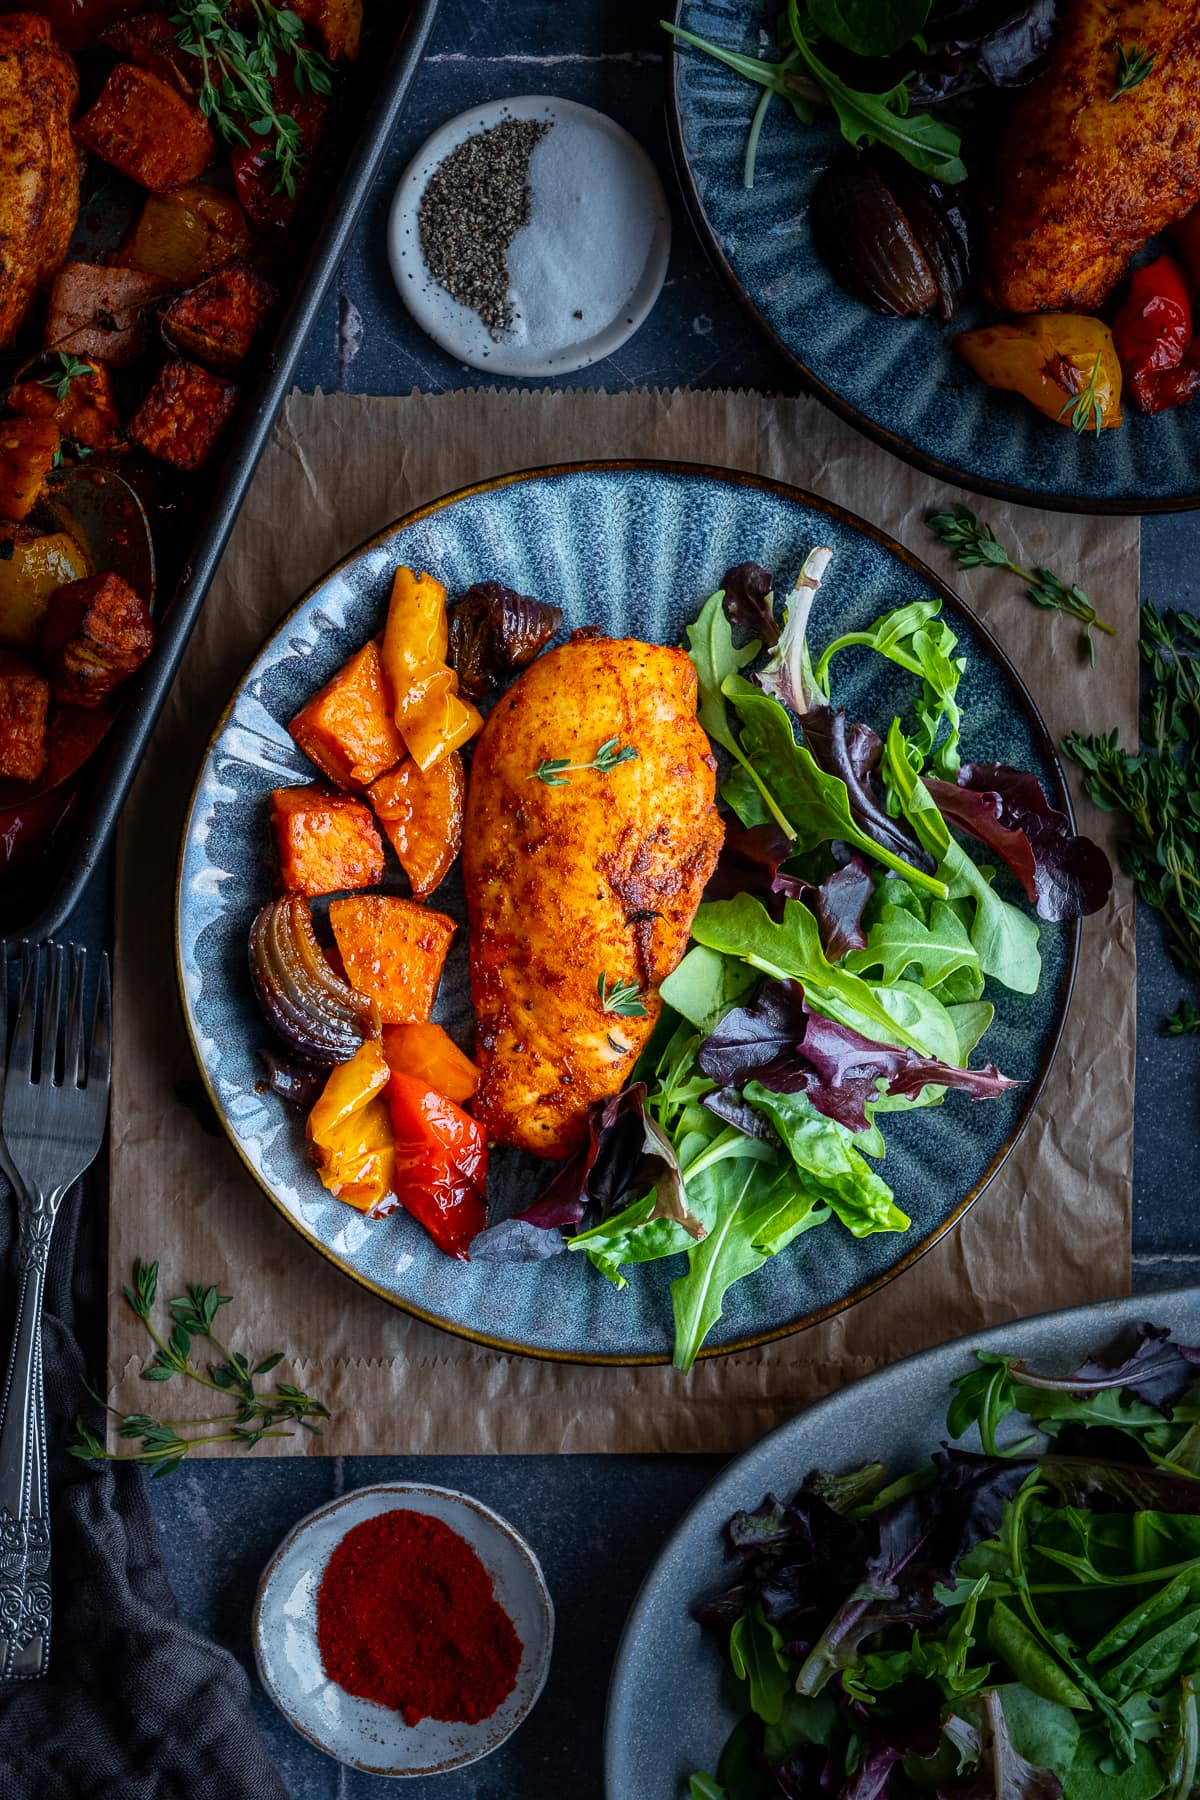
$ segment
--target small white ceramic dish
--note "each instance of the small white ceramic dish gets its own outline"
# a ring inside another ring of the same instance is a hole
[[[511,378],[559,375],[583,368],[615,352],[640,326],[656,302],[666,276],[671,234],[669,206],[658,174],[642,147],[616,122],[591,108],[551,96],[528,96],[487,103],[449,120],[429,138],[400,179],[388,221],[388,251],[395,284],[414,319],[446,352],[475,368]],[[456,301],[430,276],[422,254],[418,221],[419,204],[431,173],[465,139],[511,119],[548,121],[552,127],[536,146],[530,160],[531,217],[509,246],[508,261],[515,316],[512,331],[495,340],[476,314]]]
[[[452,1490],[415,1484],[382,1484],[360,1488],[309,1515],[294,1527],[269,1560],[259,1584],[251,1625],[258,1672],[266,1691],[295,1729],[337,1760],[365,1772],[385,1776],[424,1776],[460,1768],[490,1754],[516,1730],[537,1702],[548,1673],[554,1629],[553,1605],[535,1552],[504,1519],[474,1499]],[[352,1526],[392,1509],[417,1511],[440,1519],[469,1543],[491,1576],[497,1600],[507,1611],[523,1647],[516,1686],[492,1717],[473,1725],[425,1719],[411,1728],[392,1710],[346,1693],[323,1673],[316,1637],[316,1595],[330,1554]]]

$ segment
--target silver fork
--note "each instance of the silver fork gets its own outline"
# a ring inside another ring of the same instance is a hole
[[[63,1196],[96,1157],[102,1143],[107,1112],[111,1055],[111,1003],[108,958],[101,958],[99,989],[91,1033],[85,1032],[84,1003],[86,952],[77,946],[46,945],[44,954],[24,943],[18,1013],[4,1082],[3,1137],[17,1180],[19,1296],[15,1329],[0,1417],[0,1679],[36,1678],[48,1667],[50,1632],[50,1528],[46,1473],[46,1435],[42,1381],[41,1317],[46,1266],[54,1221]]]

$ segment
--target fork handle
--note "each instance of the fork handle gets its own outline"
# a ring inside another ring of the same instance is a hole
[[[41,1319],[46,1263],[56,1207],[40,1197],[20,1208],[19,1282],[15,1330],[0,1408],[0,1680],[31,1679],[44,1673],[48,1663],[50,1626],[50,1522],[47,1502],[46,1433],[42,1371]]]

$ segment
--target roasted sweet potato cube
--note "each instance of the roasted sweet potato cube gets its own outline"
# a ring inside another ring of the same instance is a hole
[[[410,757],[372,783],[367,793],[383,828],[411,884],[414,897],[422,900],[434,891],[447,874],[461,848],[465,805],[466,781],[462,756],[455,750],[424,773]]]
[[[378,645],[372,639],[357,652],[290,722],[289,730],[296,743],[323,772],[340,787],[363,788],[404,756],[404,744],[392,717],[391,698],[384,679]]]
[[[362,0],[291,0],[290,10],[303,21],[306,27],[305,37],[311,42],[315,38],[319,46],[331,60],[356,61],[359,52],[363,11]]]
[[[41,773],[46,761],[46,726],[50,695],[49,682],[34,665],[14,652],[0,649],[0,776],[25,782],[34,782]]]
[[[216,156],[216,141],[201,111],[159,76],[133,64],[120,63],[112,69],[95,103],[75,122],[75,135],[90,150],[131,179],[152,192],[161,192],[195,180]]]
[[[0,518],[21,521],[27,516],[39,496],[46,476],[52,466],[60,439],[59,428],[53,419],[12,418],[0,420]]]
[[[66,584],[54,593],[41,623],[39,642],[49,670],[54,697],[84,707],[100,705],[114,689],[143,663],[154,645],[153,624],[146,604],[130,585],[114,573],[108,572]]]
[[[349,982],[357,991],[377,1003],[385,1025],[429,1020],[443,966],[456,928],[453,920],[424,906],[394,896],[358,895],[330,903],[330,922]]]
[[[275,289],[249,267],[237,262],[211,276],[191,292],[180,297],[166,311],[162,322],[172,341],[183,353],[223,373],[232,373],[244,359],[276,300]]]
[[[163,366],[155,382],[127,427],[130,439],[155,458],[189,473],[204,465],[236,404],[239,390],[193,363],[174,359]]]
[[[73,373],[67,362],[50,359],[53,364],[46,378],[21,382],[10,391],[7,403],[10,412],[23,417],[52,419],[63,434],[92,449],[109,449],[120,441],[119,415],[108,372],[100,362],[88,362],[81,371]]]
[[[147,12],[115,21],[101,32],[101,43],[124,61],[150,71],[189,100],[194,100],[198,91],[197,76],[200,69],[199,59],[190,56],[181,48],[168,16],[162,12]]]
[[[359,801],[313,784],[274,790],[271,818],[279,855],[282,889],[309,897],[372,886],[381,879],[384,865],[383,847],[368,807]]]
[[[136,224],[121,249],[121,262],[129,267],[159,277],[172,286],[191,286],[233,260],[247,256],[251,242],[250,229],[242,209],[233,198],[206,184],[196,182],[164,194],[149,194]]]
[[[144,337],[140,311],[160,296],[170,284],[164,278],[134,269],[69,262],[59,271],[51,291],[45,337],[46,348],[115,366],[127,366],[140,354]]]

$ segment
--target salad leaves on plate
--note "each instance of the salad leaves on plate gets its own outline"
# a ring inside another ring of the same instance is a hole
[[[640,1263],[687,1257],[671,1286],[677,1367],[688,1369],[721,1316],[730,1289],[812,1229],[902,1234],[911,1224],[886,1178],[885,1124],[890,1114],[971,1100],[1003,1103],[1021,1074],[969,1061],[995,1016],[990,986],[1031,994],[1042,973],[1036,920],[998,890],[995,870],[976,864],[950,825],[976,832],[975,812],[960,817],[959,795],[981,804],[994,826],[1027,847],[1002,859],[1022,873],[1039,854],[1077,868],[1102,854],[1074,835],[1030,774],[961,762],[959,686],[966,664],[937,598],[902,606],[813,653],[808,630],[832,560],[825,550],[807,555],[780,626],[774,614],[771,576],[756,564],[737,565],[686,631],[698,681],[698,717],[723,760],[720,797],[730,812],[726,850],[693,921],[691,948],[661,986],[662,1015],[623,1092],[590,1108],[588,1141],[528,1208],[477,1236],[471,1254],[513,1261],[580,1253],[618,1289]],[[908,679],[911,710],[874,725],[849,718],[833,692],[833,676],[849,656],[881,655]],[[1108,888],[1098,881],[1056,884],[1078,910],[1102,900]],[[1043,823],[1054,844],[1031,847]],[[936,796],[945,788],[955,797],[944,814]],[[977,767],[995,787],[973,787]]]
[[[1067,1375],[1039,1373],[1016,1359],[985,1352],[955,1383],[946,1428],[955,1439],[976,1432],[984,1450],[944,1446],[921,1468],[896,1473],[877,1463],[846,1473],[811,1473],[788,1503],[768,1495],[758,1510],[734,1514],[724,1533],[738,1575],[728,1590],[697,1603],[694,1616],[718,1634],[748,1706],[712,1773],[693,1775],[690,1792],[702,1800],[784,1800],[811,1794],[865,1800],[1188,1800],[1200,1789],[1200,1470],[1195,1450],[1200,1412],[1200,1352],[1146,1325]]]

